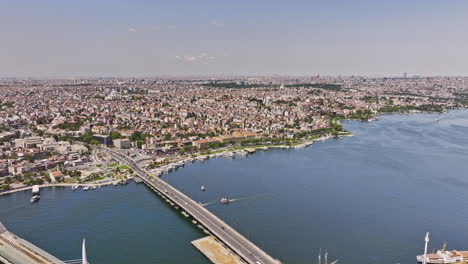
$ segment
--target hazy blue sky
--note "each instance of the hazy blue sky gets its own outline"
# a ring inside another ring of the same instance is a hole
[[[468,0],[307,0],[303,1],[219,0],[214,1],[194,0],[187,1],[99,0],[0,0],[0,76],[50,76],[136,76],[220,74],[320,74],[401,75],[405,72],[424,75],[468,75]]]

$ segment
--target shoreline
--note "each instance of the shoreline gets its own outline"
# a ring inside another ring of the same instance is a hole
[[[38,185],[41,190],[41,188],[58,187],[68,187],[77,186],[84,187],[101,186],[110,185],[118,181],[114,181],[104,184],[94,184],[88,183],[90,184],[78,183],[66,183],[48,184]],[[31,190],[33,186],[24,186],[26,187],[21,187],[14,189],[9,190],[0,192],[0,197],[4,195],[11,194],[18,192],[24,191]]]
[[[189,157],[180,158],[164,165],[153,169],[148,169],[152,176],[161,177],[165,174],[168,174],[174,171],[178,168],[183,166],[188,163],[193,163],[194,161],[198,161],[202,163],[206,160],[221,157],[232,158],[236,155],[248,156],[248,154],[252,154],[259,150],[267,151],[269,149],[299,149],[308,147],[319,141],[325,141],[332,138],[337,138],[353,136],[351,132],[346,132],[340,135],[334,136],[330,134],[307,140],[289,145],[283,144],[276,145],[272,145],[264,144],[266,145],[243,146],[235,147],[225,150],[214,150],[208,153],[199,153]]]
[[[283,144],[274,145],[272,144],[257,145],[251,146],[243,146],[233,147],[227,150],[221,149],[209,151],[208,153],[200,153],[194,154],[189,157],[181,158],[156,168],[149,170],[152,173],[156,174],[157,177],[162,177],[164,173],[168,174],[173,171],[174,171],[179,167],[183,166],[187,163],[191,163],[195,161],[203,162],[207,159],[213,158],[224,157],[232,158],[236,155],[245,155],[251,154],[259,150],[267,151],[269,149],[299,149],[308,147],[319,141],[324,141],[333,138],[340,138],[353,136],[352,132],[346,131],[334,136],[330,134],[321,136],[317,138],[305,140],[301,142],[293,143],[291,145]],[[468,110],[467,108],[460,107],[462,108],[445,109],[441,112],[429,111],[424,111],[414,110],[410,112],[399,112],[377,113],[373,115],[371,119],[367,120],[347,119],[337,121],[345,121],[372,122],[381,120],[377,117],[389,115],[401,115],[424,114],[446,114],[451,111],[462,110]]]
[[[203,153],[193,154],[192,156],[178,159],[174,161],[148,171],[157,174],[157,177],[161,177],[164,173],[168,174],[174,171],[179,167],[183,166],[187,163],[191,163],[195,161],[203,162],[207,159],[213,158],[224,157],[233,158],[235,154],[240,155],[246,155],[251,154],[259,150],[267,151],[269,149],[299,149],[308,147],[312,145],[316,142],[323,141],[333,138],[339,138],[353,136],[351,132],[347,131],[342,134],[336,136],[330,135],[326,135],[296,143],[292,143],[291,145],[281,144],[275,145],[271,144],[248,146],[241,146],[235,147],[225,150],[214,150],[207,153]],[[452,109],[445,109],[444,111],[440,112],[421,111],[415,110],[411,112],[398,112],[378,113],[373,115],[371,119],[367,120],[345,119],[339,121],[348,121],[371,122],[381,120],[377,117],[389,115],[408,115],[425,113],[426,114],[445,114],[455,110],[468,110],[467,108],[456,108]],[[74,186],[87,187],[109,185],[121,180],[117,180],[104,184],[96,184],[88,183],[90,184],[78,183],[63,183],[39,185],[40,188],[51,187],[69,187]],[[32,185],[4,191],[0,191],[0,197],[4,195],[11,194],[32,189]]]

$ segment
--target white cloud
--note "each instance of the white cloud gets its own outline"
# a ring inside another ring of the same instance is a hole
[[[181,61],[192,62],[202,62],[207,63],[216,59],[216,57],[209,55],[206,53],[202,53],[198,55],[190,55],[176,56],[176,59]]]
[[[223,27],[224,25],[225,24],[221,22],[216,20],[212,20],[211,23],[211,25],[218,27]]]
[[[133,32],[133,33],[137,32],[135,28],[129,27],[128,30],[129,32]]]

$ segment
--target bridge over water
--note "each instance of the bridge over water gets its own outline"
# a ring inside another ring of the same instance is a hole
[[[115,150],[106,148],[101,149],[121,163],[128,165],[144,183],[164,197],[179,207],[197,221],[201,225],[247,263],[254,264],[280,264],[281,262],[273,258],[246,238],[202,206],[166,182],[156,177],[152,177],[150,173],[139,166],[136,161],[125,155]]]
[[[82,249],[84,257],[81,259],[62,261],[29,242],[8,231],[2,223],[0,223],[0,263],[11,264],[89,264],[86,257],[84,240]]]

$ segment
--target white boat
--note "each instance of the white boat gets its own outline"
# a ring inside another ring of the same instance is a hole
[[[202,162],[208,158],[207,156],[198,156],[196,159],[200,161],[201,162]]]
[[[98,188],[96,186],[92,186],[91,188],[92,190],[96,190]]]
[[[236,153],[242,156],[246,156],[247,154],[247,152],[242,150],[241,151],[237,151]]]
[[[234,153],[230,152],[226,152],[224,155],[224,156],[232,158],[233,156],[234,158]]]
[[[295,149],[305,148],[307,145],[303,143],[304,144],[301,144],[294,146],[294,150]]]
[[[73,186],[72,187],[73,192],[74,191],[78,189],[80,187],[77,185]]]
[[[249,148],[245,150],[249,153],[253,153],[256,152],[256,149],[252,148]]]
[[[39,195],[35,195],[31,197],[30,202],[31,203],[33,203],[39,200],[40,198],[40,196]]]
[[[220,203],[223,204],[229,204],[231,200],[227,198],[223,198],[225,197],[221,198]]]
[[[121,180],[120,184],[123,185],[125,185],[129,183],[128,180]]]
[[[83,189],[83,191],[87,191],[91,188],[89,186],[85,186]]]
[[[40,191],[40,189],[39,185],[34,185],[32,188],[32,193],[33,197],[35,195],[39,195]]]
[[[205,191],[205,186],[203,184],[201,187],[201,191]]]

